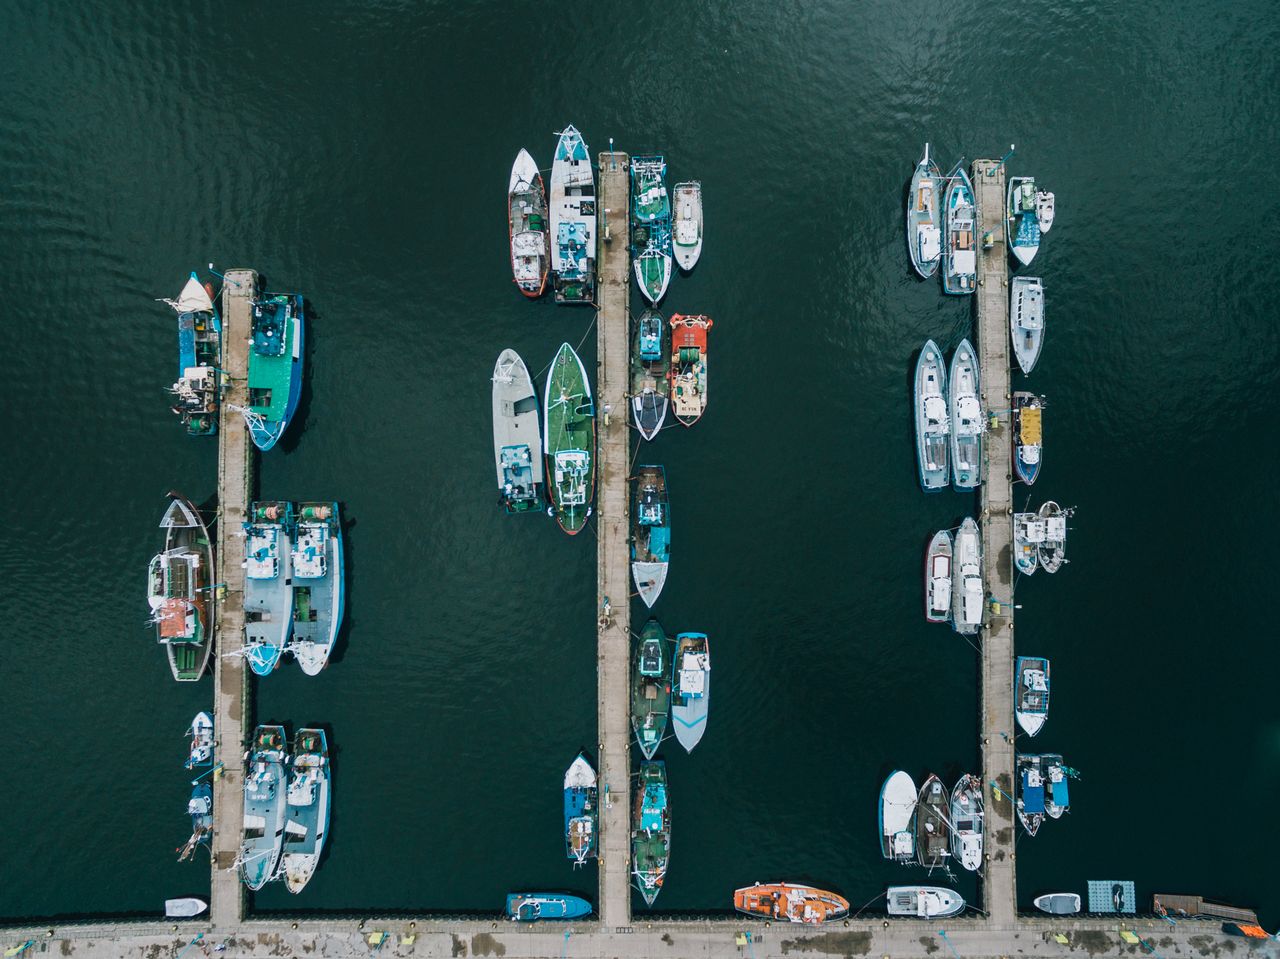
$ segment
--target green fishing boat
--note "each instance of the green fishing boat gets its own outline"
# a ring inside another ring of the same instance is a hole
[[[645,625],[634,650],[631,690],[631,722],[638,746],[646,759],[652,759],[666,732],[669,717],[671,696],[667,655],[668,638],[656,619],[651,617]]]
[[[671,831],[670,826],[670,812],[665,765],[662,761],[641,762],[633,812],[632,850],[633,874],[636,887],[648,905],[652,905],[664,883],[669,861]]]
[[[573,536],[582,529],[590,515],[594,486],[595,410],[587,375],[580,358],[568,343],[563,343],[551,365],[545,384],[543,445],[552,506],[549,511],[566,532]]]
[[[656,305],[666,292],[672,272],[672,254],[671,205],[665,181],[666,165],[662,155],[632,157],[630,170],[631,180],[633,233],[632,243],[636,281],[642,293],[650,303]]]

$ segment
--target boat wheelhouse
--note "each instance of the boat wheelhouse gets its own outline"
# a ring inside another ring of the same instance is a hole
[[[560,133],[553,161],[550,183],[549,218],[551,233],[551,268],[554,273],[555,299],[557,303],[590,303],[594,301],[596,284],[596,202],[594,172],[586,145],[577,129],[571,125]]]

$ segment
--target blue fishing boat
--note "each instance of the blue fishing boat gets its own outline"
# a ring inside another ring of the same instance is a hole
[[[245,416],[253,441],[258,448],[265,451],[273,447],[287,428],[298,406],[302,383],[304,336],[304,304],[302,295],[265,293],[254,300],[252,319],[252,346],[248,360],[248,382],[249,404]]]
[[[598,836],[598,789],[596,772],[583,754],[579,754],[567,769],[564,779],[564,822],[567,857],[578,865],[596,856]]]
[[[293,615],[292,637],[288,648],[306,675],[316,675],[326,666],[336,641],[342,620],[344,600],[344,570],[342,532],[338,502],[309,502],[298,504],[296,522],[291,540],[291,556]]]
[[[944,201],[945,233],[942,280],[944,292],[950,294],[972,294],[976,288],[976,256],[975,233],[977,226],[976,206],[971,182],[962,167],[958,167],[948,182]]]
[[[331,777],[326,735],[322,729],[308,728],[299,730],[295,737],[290,762],[283,844],[279,870],[290,893],[299,893],[307,885],[316,869],[326,841],[330,817]]]
[[[1028,265],[1038,252],[1042,233],[1034,177],[1010,177],[1007,188],[1007,233],[1010,251],[1022,265]],[[1052,223],[1052,213],[1048,222]]]
[[[267,676],[278,666],[289,639],[293,623],[293,600],[291,583],[291,556],[290,541],[294,527],[292,503],[280,501],[252,503],[251,522],[245,524],[246,575],[244,595],[246,658],[254,674]]]
[[[255,730],[245,772],[243,808],[243,835],[237,862],[241,878],[250,890],[258,891],[275,876],[282,852],[286,817],[285,769],[286,753],[286,736],[282,726],[258,726]]]
[[[506,915],[514,921],[531,922],[542,920],[567,920],[584,917],[592,912],[591,904],[581,897],[557,893],[540,893],[511,893],[506,898]]]
[[[705,633],[693,632],[677,633],[673,667],[671,713],[676,737],[687,752],[691,752],[706,731],[710,691],[710,663],[708,638]]]
[[[1042,657],[1018,656],[1016,660],[1014,685],[1015,717],[1020,727],[1030,736],[1035,736],[1047,720],[1050,698],[1050,660]]]
[[[193,271],[177,298],[162,300],[177,313],[179,346],[178,379],[169,390],[175,399],[171,409],[182,421],[189,434],[196,435],[216,434],[220,394],[219,381],[221,338],[221,324],[210,287],[200,282]]]

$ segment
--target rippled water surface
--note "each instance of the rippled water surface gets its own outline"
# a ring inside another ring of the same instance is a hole
[[[1280,780],[1280,721],[1267,503],[1277,469],[1276,190],[1279,19],[1272,4],[1023,3],[1012,12],[979,3],[729,3],[578,6],[579,22],[537,3],[313,5],[26,4],[0,0],[6,55],[0,59],[0,382],[5,416],[0,571],[0,770],[0,917],[155,912],[164,897],[207,891],[207,868],[173,862],[186,831],[182,732],[212,688],[174,684],[144,622],[143,579],[167,488],[212,500],[216,446],[181,434],[161,391],[173,378],[173,317],[154,297],[174,294],[192,266],[255,266],[273,288],[304,291],[313,313],[302,416],[259,471],[263,497],[340,498],[347,517],[349,607],[341,657],[315,681],[288,667],[254,688],[257,720],[328,724],[336,749],[333,836],[323,868],[298,900],[271,889],[254,908],[494,910],[510,888],[543,886],[593,893],[594,870],[570,871],[560,843],[560,776],[575,752],[595,744],[594,536],[567,537],[540,517],[505,518],[494,508],[488,376],[499,349],[512,345],[539,371],[565,339],[595,357],[590,312],[523,301],[509,283],[502,190],[521,145],[548,167],[557,129],[573,121],[594,150],[664,151],[672,178],[704,182],[708,246],[693,276],[675,278],[663,311],[713,314],[711,409],[694,430],[667,430],[642,456],[666,464],[676,520],[672,574],[656,610],[668,630],[707,630],[716,660],[710,732],[692,757],[667,748],[674,819],[672,870],[657,906],[670,911],[724,910],[733,886],[780,877],[823,882],[860,904],[909,874],[886,865],[876,845],[876,790],[891,768],[955,777],[979,763],[976,651],[921,617],[921,553],[932,531],[975,510],[976,499],[951,493],[925,498],[916,486],[909,406],[911,362],[926,336],[950,350],[971,328],[972,305],[910,275],[900,227],[905,182],[926,138],[945,163],[1018,149],[1010,165],[1057,192],[1058,220],[1034,266],[1048,287],[1048,344],[1030,386],[1049,395],[1047,464],[1034,495],[1077,506],[1066,570],[1020,583],[1017,650],[1054,658],[1054,714],[1036,743],[1083,770],[1070,816],[1017,847],[1021,900],[1097,878],[1134,878],[1140,891],[1196,892],[1280,914],[1266,827]]]

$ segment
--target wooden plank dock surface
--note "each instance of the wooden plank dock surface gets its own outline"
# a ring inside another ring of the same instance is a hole
[[[249,269],[226,272],[222,295],[222,363],[224,390],[218,437],[218,486],[217,553],[218,581],[222,586],[217,607],[214,667],[215,764],[222,763],[221,773],[213,782],[214,830],[211,855],[210,921],[214,929],[234,929],[243,921],[245,899],[235,863],[241,841],[243,818],[243,761],[248,700],[248,672],[243,655],[226,655],[244,646],[245,539],[243,529],[250,503],[254,449],[243,416],[227,409],[228,404],[248,408],[247,367],[252,324],[252,304],[257,286],[257,274]]]
[[[630,469],[627,394],[629,379],[629,205],[628,154],[604,152],[599,155],[598,232],[598,359],[596,393],[598,434],[596,460],[596,526],[598,538],[598,725],[600,744],[601,833],[599,847],[599,912],[602,928],[609,930],[630,925],[630,788],[628,676],[630,643],[629,500],[627,481]]]
[[[984,584],[989,599],[981,646],[981,729],[986,790],[983,885],[983,907],[994,924],[1011,923],[1016,915],[1015,841],[1018,827],[1014,807],[1014,759],[1012,557],[1012,469],[1009,427],[1010,389],[1010,336],[1008,326],[1008,254],[1004,234],[1005,172],[1003,164],[990,160],[976,160],[971,168],[979,218],[977,312],[977,343],[984,410],[1001,414],[984,438],[984,478],[980,489]]]

